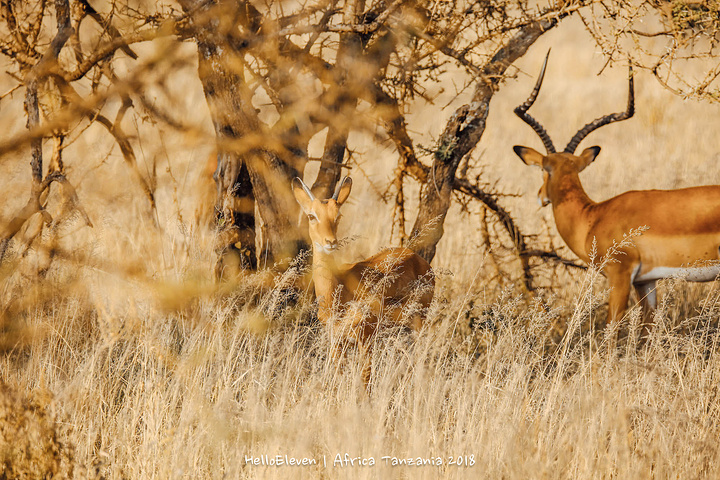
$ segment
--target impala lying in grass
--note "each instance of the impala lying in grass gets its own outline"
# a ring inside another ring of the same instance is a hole
[[[370,372],[370,351],[375,335],[382,324],[409,326],[417,330],[422,326],[424,315],[432,300],[434,292],[434,275],[428,262],[407,248],[390,248],[358,263],[342,265],[337,264],[336,254],[338,250],[337,229],[340,216],[339,210],[350,194],[353,181],[347,176],[342,181],[335,195],[329,199],[317,199],[306,185],[297,177],[293,182],[293,190],[295,197],[309,221],[309,232],[313,247],[313,281],[318,303],[318,318],[331,330],[333,335],[339,335],[342,343],[357,343],[364,358],[363,379],[368,386]]]
[[[571,250],[585,262],[590,263],[593,246],[596,245],[597,259],[610,256],[603,269],[611,287],[608,316],[609,322],[618,322],[626,312],[631,286],[635,288],[642,304],[645,321],[642,337],[647,337],[649,316],[656,305],[656,283],[659,279],[677,277],[699,282],[715,280],[720,271],[720,186],[708,186],[669,190],[630,191],[601,202],[592,201],[583,189],[578,174],[595,160],[601,149],[596,146],[587,148],[577,157],[574,152],[580,142],[592,131],[604,125],[632,117],[634,113],[634,93],[632,71],[630,67],[628,102],[626,111],[602,117],[588,124],[576,133],[562,153],[557,153],[549,136],[540,123],[526,113],[534,102],[541,87],[547,61],[547,56],[538,80],[527,101],[515,109],[515,113],[533,128],[542,140],[547,153],[542,154],[531,148],[515,145],[514,150],[524,163],[543,168],[544,182],[539,192],[539,200],[543,206],[551,204],[558,232]],[[625,236],[638,229],[645,230],[630,242],[622,242]]]

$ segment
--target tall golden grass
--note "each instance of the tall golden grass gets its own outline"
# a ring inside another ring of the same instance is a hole
[[[664,281],[652,336],[641,349],[631,340],[640,320],[637,307],[631,311],[623,326],[627,338],[616,351],[605,347],[612,330],[600,330],[608,288],[598,272],[547,272],[539,296],[527,296],[516,283],[517,273],[498,274],[479,234],[475,205],[466,213],[454,207],[435,261],[439,286],[424,329],[417,334],[388,330],[374,349],[372,391],[367,395],[353,351],[341,362],[331,356],[327,332],[317,323],[310,295],[288,295],[292,274],[273,284],[263,272],[220,286],[211,281],[213,237],[205,222],[194,220],[200,188],[196,182],[211,147],[209,118],[196,118],[205,105],[199,84],[193,76],[192,49],[186,46],[189,65],[181,77],[167,79],[184,107],[208,134],[207,139],[180,137],[157,126],[150,134],[139,124],[144,166],[158,165],[158,211],[151,213],[109,139],[99,130],[91,142],[86,135],[65,150],[68,173],[96,227],[70,222],[60,235],[61,252],[44,278],[33,274],[46,260],[41,239],[24,253],[19,242],[0,272],[0,381],[0,477],[7,478],[480,478],[711,478],[720,475],[718,292],[716,285],[687,285],[680,280]],[[523,194],[503,200],[526,229],[561,247],[549,212],[535,207],[540,174],[525,168],[510,150],[513,144],[538,145],[534,133],[512,115],[512,108],[527,96],[547,46],[554,46],[545,86],[534,110],[555,138],[569,138],[583,123],[624,106],[625,70],[617,67],[596,78],[603,62],[578,24],[570,22],[545,37],[519,65],[523,72],[497,95],[483,140],[474,155],[488,182],[496,182],[505,192]],[[637,79],[637,115],[632,121],[597,131],[589,140],[604,147],[599,159],[582,176],[591,197],[602,199],[632,188],[667,188],[720,181],[717,107],[674,98],[641,72]],[[348,262],[373,253],[390,239],[390,208],[382,207],[373,185],[385,182],[392,172],[373,167],[352,172],[357,186],[346,209],[340,236],[360,235],[347,249]],[[5,221],[26,198],[29,182],[27,158],[20,156],[3,164],[1,218]],[[449,88],[434,105],[417,104],[409,116],[410,128],[432,140],[457,102]],[[357,158],[394,157],[391,149],[377,146],[367,135],[350,138]],[[22,127],[22,98],[16,98],[1,115],[8,132]],[[262,465],[286,457],[313,465]]]

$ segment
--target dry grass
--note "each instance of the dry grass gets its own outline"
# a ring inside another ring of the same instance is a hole
[[[154,143],[145,136],[144,161],[158,160],[158,211],[154,219],[109,141],[99,133],[95,145],[75,144],[66,151],[69,173],[96,226],[91,231],[79,222],[62,233],[60,242],[70,254],[56,258],[44,279],[31,273],[45,261],[40,242],[23,258],[17,249],[0,271],[0,323],[3,354],[0,360],[0,478],[102,477],[107,478],[530,478],[692,478],[720,476],[718,384],[720,377],[717,325],[720,302],[716,285],[689,286],[680,281],[665,281],[652,339],[640,349],[629,339],[613,352],[605,348],[607,333],[594,328],[603,320],[607,286],[596,271],[546,278],[548,287],[537,299],[523,295],[513,278],[495,279],[473,215],[453,211],[435,265],[440,273],[438,292],[425,329],[417,334],[387,331],[374,351],[373,392],[365,394],[354,352],[342,363],[331,357],[327,334],[314,320],[313,304],[307,296],[288,297],[280,284],[272,290],[262,273],[228,286],[210,282],[212,235],[194,220],[197,177],[209,147],[184,139]],[[715,107],[673,99],[648,78],[639,77],[636,120],[594,134],[592,141],[604,147],[602,155],[583,177],[592,198],[604,198],[628,189],[716,183],[719,176],[717,142],[704,141],[720,130]],[[538,44],[520,67],[534,75],[548,43],[554,49],[545,89],[534,109],[555,137],[567,138],[586,121],[624,106],[624,71],[594,78],[602,63],[576,25],[568,24]],[[524,76],[497,95],[486,135],[475,155],[482,158],[486,177],[522,197],[505,199],[527,230],[540,232],[551,212],[537,211],[534,196],[541,180],[537,171],[526,169],[511,153],[512,144],[538,145],[531,131],[512,116],[510,108],[526,95],[534,79]],[[374,251],[390,237],[388,222],[361,212],[380,201],[359,171],[340,235],[363,234],[348,250],[348,261]],[[4,164],[2,218],[6,219],[25,198],[28,179],[26,158]],[[450,110],[420,104],[410,126],[432,138]],[[246,460],[265,455],[312,459],[312,466],[257,466]],[[350,140],[360,156],[392,156],[358,135]],[[444,465],[394,466],[382,457],[431,459]],[[203,99],[198,83],[178,83],[200,112]],[[630,313],[624,328],[633,334],[639,320],[637,308]],[[370,180],[384,180],[391,172],[369,171]],[[2,122],[12,128],[18,121],[3,113]],[[446,465],[451,457],[473,465]],[[545,241],[560,242],[551,228]],[[357,465],[372,458],[375,466]],[[207,118],[197,120],[209,130]]]

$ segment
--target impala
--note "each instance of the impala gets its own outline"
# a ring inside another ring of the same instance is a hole
[[[608,318],[610,322],[619,322],[627,308],[631,287],[635,288],[641,302],[645,321],[642,337],[646,339],[649,329],[648,321],[657,301],[655,287],[659,279],[677,277],[699,282],[714,280],[720,271],[720,186],[708,186],[669,190],[630,191],[601,202],[592,201],[583,189],[578,174],[594,161],[600,151],[598,146],[588,147],[577,157],[574,152],[580,142],[591,132],[604,125],[632,117],[634,113],[634,93],[632,67],[629,72],[629,88],[627,108],[624,112],[604,116],[586,125],[574,135],[562,153],[557,153],[548,134],[539,122],[526,113],[535,101],[542,83],[548,59],[547,55],[539,77],[527,101],[515,109],[515,113],[533,128],[541,139],[547,152],[544,155],[531,148],[515,145],[514,150],[526,165],[539,166],[543,169],[544,182],[539,192],[539,201],[543,206],[551,204],[558,232],[571,250],[586,263],[593,261],[591,257],[594,247],[598,258],[609,257],[604,264],[603,272],[608,279],[611,289],[608,305]],[[645,231],[628,242],[623,240],[626,235],[639,229]]]
[[[418,330],[422,325],[423,315],[432,301],[434,290],[434,275],[428,262],[408,248],[389,248],[363,261],[353,264],[339,265],[335,256],[338,250],[337,229],[340,216],[339,210],[350,194],[353,180],[345,176],[333,197],[325,200],[317,199],[301,179],[295,178],[292,185],[295,198],[308,218],[310,237],[313,249],[312,277],[318,304],[318,318],[334,333],[339,333],[342,343],[356,343],[364,359],[363,378],[365,385],[369,386],[371,348],[374,337],[384,320],[396,325],[409,325]]]

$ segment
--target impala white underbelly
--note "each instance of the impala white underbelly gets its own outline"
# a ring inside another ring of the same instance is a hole
[[[641,269],[641,265],[638,266],[633,274],[632,283],[639,284],[654,281],[665,278],[680,278],[688,281],[697,282],[705,282],[715,280],[720,274],[720,263],[693,267],[657,267],[643,274],[638,274]]]

